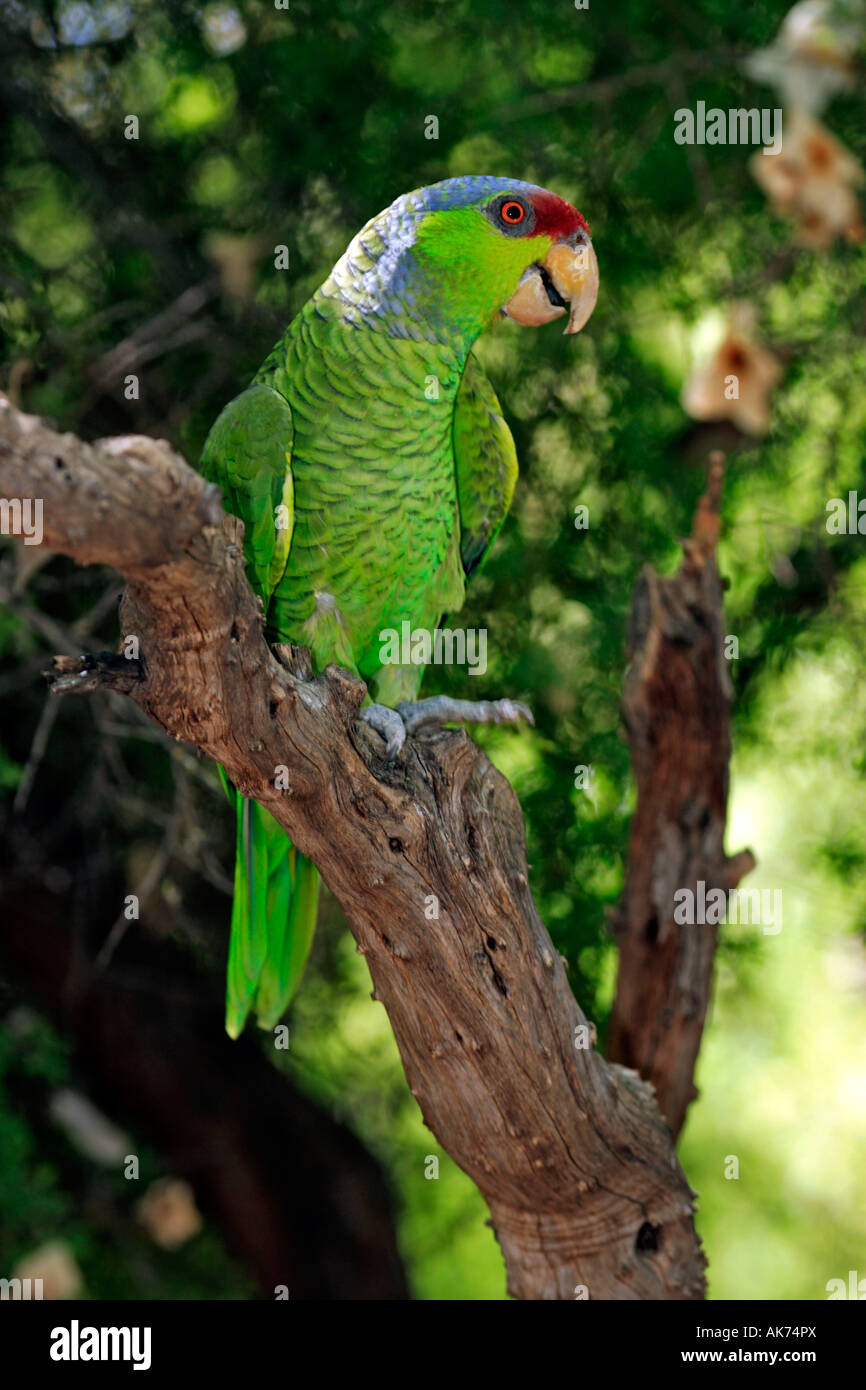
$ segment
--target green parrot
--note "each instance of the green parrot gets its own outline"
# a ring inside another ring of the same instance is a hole
[[[201,472],[221,487],[226,509],[244,522],[246,574],[263,604],[268,639],[308,647],[317,671],[333,661],[363,678],[369,690],[362,717],[383,734],[389,757],[397,755],[408,731],[430,722],[515,721],[530,712],[514,701],[416,700],[423,667],[383,661],[384,630],[435,631],[443,617],[462,608],[467,580],[488,553],[508,511],[517,477],[516,449],[492,388],[471,352],[476,337],[501,313],[521,324],[538,325],[567,314],[566,333],[578,333],[592,313],[598,290],[598,268],[586,221],[566,200],[529,183],[487,176],[453,178],[403,195],[362,229],[268,357],[248,388],[226,406],[209,432],[201,460]],[[237,848],[227,980],[226,1028],[238,1037],[252,1008],[263,1028],[273,1028],[297,988],[310,948],[317,913],[318,875],[266,809],[236,792],[222,775],[237,810]]]

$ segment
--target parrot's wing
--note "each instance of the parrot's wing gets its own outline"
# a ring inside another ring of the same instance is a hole
[[[314,866],[299,855],[280,826],[263,807],[231,788],[224,770],[220,769],[227,795],[237,804],[237,846],[227,980],[226,1027],[232,1037],[238,1036],[253,1005],[262,1026],[273,1027],[285,1009],[303,971],[315,925],[318,879]],[[202,474],[221,488],[225,509],[243,521],[246,572],[252,588],[262,599],[266,611],[287,566],[294,523],[294,504],[292,464],[293,426],[291,409],[283,396],[268,386],[257,382],[228,404],[215,422],[206,441],[200,464]]]
[[[283,396],[264,384],[254,384],[229,403],[217,418],[206,440],[200,463],[201,474],[221,487],[225,509],[245,523],[244,549],[248,579],[267,610],[269,601],[286,568],[294,523],[294,495],[291,462],[293,435],[292,410]]]
[[[492,386],[474,356],[470,352],[456,398],[452,431],[461,533],[461,560],[467,577],[481,564],[500,529],[510,506],[518,473],[516,450],[513,439]]]

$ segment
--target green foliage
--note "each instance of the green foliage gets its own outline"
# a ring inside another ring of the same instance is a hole
[[[534,732],[485,731],[482,741],[518,791],[526,814],[533,891],[583,1005],[603,1033],[615,982],[615,955],[605,924],[619,896],[633,789],[619,715],[630,594],[643,564],[674,568],[718,433],[688,423],[678,397],[686,374],[734,298],[754,301],[762,337],[785,363],[768,438],[758,444],[730,431],[722,549],[730,632],[739,636],[731,850],[750,842],[761,863],[754,885],[783,888],[786,918],[781,935],[724,933],[716,997],[683,1151],[690,1182],[703,1196],[701,1223],[716,1298],[823,1297],[825,1283],[862,1259],[864,1192],[854,1154],[863,1137],[863,1011],[864,709],[866,572],[859,537],[827,534],[826,500],[866,486],[863,247],[842,243],[825,252],[793,250],[791,225],[770,212],[740,147],[684,148],[673,143],[673,111],[681,105],[775,106],[776,96],[744,75],[741,56],[773,41],[788,4],[774,0],[738,7],[711,0],[676,7],[676,24],[645,0],[581,10],[536,0],[414,0],[388,5],[297,0],[284,12],[260,0],[215,6],[14,1],[0,20],[0,80],[8,102],[0,166],[12,214],[0,254],[4,372],[25,406],[87,436],[133,430],[167,436],[194,458],[218,410],[240,389],[356,230],[400,192],[457,172],[530,178],[572,199],[588,217],[602,270],[599,308],[579,340],[498,324],[478,348],[516,437],[522,471],[513,511],[460,621],[489,631],[487,675],[431,671],[426,691],[525,698],[537,714]],[[500,1297],[502,1267],[477,1194],[426,1133],[406,1087],[382,1007],[369,1002],[367,973],[332,909],[292,1017],[291,1075],[349,1119],[389,1170],[399,1195],[402,1239],[418,1296]],[[52,643],[27,610],[72,623],[96,601],[104,576],[76,586],[64,561],[53,560],[0,623],[4,661],[32,670],[32,683],[7,692],[0,784],[12,794],[41,712],[37,659]],[[31,1129],[4,1107],[0,1216],[16,1249],[65,1222],[85,1246],[93,1237]],[[122,751],[141,795],[166,811],[173,778],[168,754],[125,742]],[[51,738],[50,757],[83,774],[98,735],[85,716],[68,715]],[[857,156],[866,156],[860,93],[835,100],[825,119]],[[210,939],[223,901],[213,893],[185,909]],[[224,810],[212,814],[225,866],[231,862],[232,829]],[[131,1289],[119,1262],[104,1266],[94,1287]],[[573,786],[577,764],[595,769],[593,796]],[[103,830],[117,860],[125,850],[123,825]],[[124,398],[125,372],[140,374],[140,399]],[[290,273],[274,270],[274,247],[290,247]],[[440,1178],[424,1178],[426,1155],[440,1153]],[[740,1156],[740,1179],[724,1179],[727,1154]],[[187,1270],[190,1289],[208,1286],[200,1264]],[[139,139],[124,139],[124,117],[138,115]],[[589,506],[589,530],[574,528],[576,505]],[[439,117],[439,140],[424,139],[428,115]],[[109,645],[117,634],[108,616],[100,629]]]

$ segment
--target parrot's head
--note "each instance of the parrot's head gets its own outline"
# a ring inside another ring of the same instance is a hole
[[[401,197],[359,232],[329,282],[342,300],[350,299],[353,314],[369,324],[375,317],[390,331],[412,336],[457,336],[470,341],[501,313],[520,324],[536,326],[566,316],[565,333],[578,333],[588,320],[596,303],[599,279],[596,257],[585,218],[570,203],[541,187],[512,179],[483,176],[451,178]]]

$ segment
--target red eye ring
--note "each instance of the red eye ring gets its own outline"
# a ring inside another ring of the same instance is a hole
[[[526,219],[526,210],[523,204],[515,200],[508,200],[502,204],[500,211],[500,215],[504,222],[511,226],[517,226]]]

